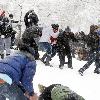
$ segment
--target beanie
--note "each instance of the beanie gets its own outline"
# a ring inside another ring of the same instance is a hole
[[[66,100],[64,99],[69,97],[68,96],[70,93],[71,92],[69,88],[65,86],[61,85],[62,86],[56,86],[52,89],[51,94],[51,96],[52,100]]]
[[[51,96],[52,100],[86,100],[84,98],[73,91],[68,88],[70,87],[62,86],[64,85],[58,86],[60,85],[56,86],[52,89],[51,94]]]

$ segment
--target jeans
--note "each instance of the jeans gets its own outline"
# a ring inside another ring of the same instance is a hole
[[[27,100],[27,99],[24,95],[24,94],[20,88],[15,84],[10,85],[7,83],[3,83],[5,84],[0,84],[0,100],[6,100],[6,98],[9,100]]]
[[[48,54],[51,54],[51,44],[47,42],[40,42],[39,44],[42,51],[44,51]]]
[[[52,44],[52,50],[51,57],[54,57],[55,56],[57,51],[57,47],[55,43],[53,46]]]

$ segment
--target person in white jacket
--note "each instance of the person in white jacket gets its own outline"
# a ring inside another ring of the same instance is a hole
[[[40,48],[41,50],[46,52],[41,59],[42,62],[46,64],[44,65],[49,65],[49,62],[51,58],[51,46],[50,42],[51,30],[49,27],[45,27],[44,29],[43,27],[42,35],[39,41]]]
[[[59,36],[59,25],[57,24],[53,24],[51,25],[52,27],[52,32],[50,38],[52,49],[51,58],[55,56],[57,51],[57,43],[56,45],[58,34]]]

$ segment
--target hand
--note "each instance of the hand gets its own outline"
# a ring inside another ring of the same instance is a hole
[[[29,97],[29,100],[38,100],[38,98],[37,94],[33,94],[35,95]]]

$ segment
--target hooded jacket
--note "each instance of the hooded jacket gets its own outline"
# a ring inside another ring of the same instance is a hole
[[[33,89],[33,83],[32,85],[33,78],[35,74],[36,70],[36,63],[33,56],[29,53],[25,52],[19,52],[21,51],[17,52],[14,54],[5,58],[6,59],[0,60],[0,73],[6,74],[12,79],[13,83],[18,84],[18,85],[21,84],[25,90],[26,91],[30,93],[35,91]]]

